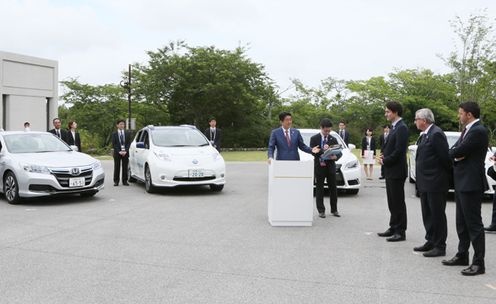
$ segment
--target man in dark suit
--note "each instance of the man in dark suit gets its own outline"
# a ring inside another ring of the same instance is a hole
[[[459,105],[458,115],[460,122],[464,127],[459,139],[449,151],[450,158],[454,160],[454,181],[456,208],[456,227],[459,241],[457,254],[452,259],[443,261],[443,264],[449,266],[469,264],[469,248],[471,243],[474,250],[474,254],[472,264],[467,268],[461,271],[462,274],[471,276],[485,273],[485,265],[484,261],[485,251],[485,234],[481,216],[481,205],[483,194],[488,188],[484,165],[485,161],[488,144],[488,131],[479,121],[480,113],[480,109],[478,104],[474,102],[464,102]]]
[[[491,224],[487,227],[483,228],[486,230],[484,231],[492,232],[496,232],[496,191],[493,195],[492,217]],[[496,162],[496,151],[493,156],[490,159],[494,162]],[[494,174],[489,176],[496,181],[496,173]]]
[[[61,122],[60,118],[54,118],[52,122],[53,122],[54,129],[49,130],[48,132],[52,133],[52,134],[65,142],[67,142],[67,131],[61,128]]]
[[[385,174],[387,198],[390,215],[389,228],[384,232],[377,234],[382,237],[388,237],[387,241],[392,242],[403,241],[406,239],[407,219],[407,213],[405,201],[404,185],[407,175],[407,158],[406,158],[408,142],[408,128],[405,123],[401,118],[403,110],[402,105],[398,102],[394,101],[386,102],[385,115],[386,119],[392,123],[392,130],[389,135],[381,155],[378,160],[381,165],[385,167]]]
[[[321,159],[321,156],[325,150],[334,145],[338,144],[338,141],[330,134],[332,126],[332,123],[330,119],[325,118],[320,121],[321,132],[311,137],[310,142],[310,146],[313,147],[320,146],[320,151],[314,155],[314,172],[316,179],[316,201],[317,209],[321,218],[325,218],[324,194],[324,183],[327,178],[328,187],[330,194],[330,200],[331,214],[337,217],[341,217],[337,209],[337,197],[336,174],[336,168],[335,161],[337,158],[334,154],[329,161]]]
[[[383,135],[382,133],[379,139],[380,149],[381,154],[383,153],[383,149],[390,131],[390,126],[388,125],[384,125],[383,128]],[[385,179],[384,172],[384,166],[381,166],[381,174],[379,178],[380,179]]]
[[[113,156],[114,160],[114,186],[118,186],[119,182],[120,172],[122,169],[122,184],[125,186],[129,186],[128,181],[128,171],[129,153],[129,149],[131,142],[131,133],[125,130],[125,120],[118,120],[116,124],[117,129],[112,135]]]
[[[221,129],[217,128],[216,125],[216,119],[212,117],[209,121],[209,123],[210,127],[205,130],[204,133],[205,135],[214,147],[215,148],[220,152],[221,148],[220,149],[221,141]]]
[[[343,140],[346,144],[347,146],[349,143],[349,139],[350,135],[348,131],[346,129],[346,122],[344,121],[340,121],[339,125],[339,129],[338,133]]]
[[[439,127],[435,125],[434,115],[430,109],[423,108],[417,111],[415,115],[415,123],[418,129],[422,131],[417,143],[416,162],[416,185],[420,195],[422,215],[424,225],[426,232],[425,238],[426,242],[421,246],[415,247],[413,251],[424,252],[424,257],[430,257],[445,256],[447,233],[447,223],[445,211],[446,205],[446,198],[449,187],[449,178],[451,167],[451,161],[449,157],[449,146],[445,134]]]
[[[274,157],[274,153],[277,152],[276,156],[276,160],[300,160],[298,148],[305,152],[310,154],[319,152],[321,150],[317,145],[313,148],[306,146],[300,133],[297,129],[291,128],[292,122],[292,115],[288,112],[283,112],[279,114],[279,119],[281,124],[281,128],[274,129],[271,134],[268,147],[268,158],[269,164]]]

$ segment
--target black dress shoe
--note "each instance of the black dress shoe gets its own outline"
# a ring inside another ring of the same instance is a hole
[[[446,254],[445,250],[438,248],[434,248],[428,251],[423,253],[423,256],[426,257],[434,257],[445,256]]]
[[[431,243],[427,242],[421,246],[416,247],[415,246],[413,250],[417,252],[426,252],[432,250],[434,247]]]
[[[490,232],[496,232],[496,225],[491,225],[489,226],[484,228],[485,231]]]
[[[395,233],[394,235],[386,239],[389,242],[394,242],[405,241],[406,239],[406,238],[405,234],[403,234]]]
[[[381,180],[385,179],[386,178],[382,176],[378,178],[380,179]]]
[[[326,218],[326,216],[324,212],[320,212],[322,213],[319,213],[319,217],[322,218]]]
[[[335,211],[336,212],[331,212],[332,215],[336,217],[340,217],[340,216],[339,212]]]
[[[465,266],[469,265],[469,261],[468,257],[462,257],[456,256],[449,260],[443,260],[442,263],[443,265],[448,266]]]
[[[124,186],[129,186],[129,183],[125,182],[127,183],[123,183]]]
[[[390,237],[394,235],[394,233],[391,229],[387,229],[386,231],[381,233],[377,233],[378,236],[383,237]]]
[[[471,266],[461,271],[461,274],[467,276],[473,276],[486,273],[485,272],[485,268],[483,266],[475,265],[471,265]]]
[[[118,183],[114,183],[114,186],[118,186],[119,184]]]

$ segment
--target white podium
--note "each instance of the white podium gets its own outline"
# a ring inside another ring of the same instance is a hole
[[[268,215],[269,223],[273,226],[312,226],[313,218],[313,178],[314,166],[313,161],[280,161],[272,160],[269,166],[268,205]]]

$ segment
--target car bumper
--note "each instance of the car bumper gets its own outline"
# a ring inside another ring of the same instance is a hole
[[[336,170],[336,177],[337,189],[359,189],[361,186],[361,168],[358,166],[354,168],[342,168],[342,167]]]
[[[100,191],[104,188],[104,182],[105,174],[102,168],[92,171],[91,180],[88,177],[88,181],[83,187],[74,187],[62,186],[56,176],[51,174],[45,174],[24,172],[21,175],[17,176],[19,187],[19,196],[25,198],[47,196],[61,194],[78,194],[80,193]]]
[[[223,162],[222,163],[201,167],[194,167],[186,169],[182,168],[172,168],[168,166],[155,166],[151,168],[152,181],[154,186],[159,187],[195,186],[196,185],[223,185],[226,183],[225,176],[225,166]],[[189,176],[190,170],[203,170],[204,173],[202,177],[193,177]]]

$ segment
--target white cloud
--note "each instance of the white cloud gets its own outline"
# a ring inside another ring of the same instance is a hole
[[[128,63],[147,61],[145,51],[159,48],[171,41],[185,40],[192,45],[214,45],[220,48],[234,48],[241,44],[250,44],[248,54],[252,59],[265,65],[268,72],[283,89],[288,86],[290,78],[298,78],[311,85],[317,85],[320,80],[330,76],[347,79],[362,79],[391,72],[395,67],[402,68],[428,67],[440,72],[448,70],[436,54],[446,54],[453,49],[453,34],[448,21],[458,14],[464,16],[487,7],[489,15],[496,15],[496,6],[491,0],[440,0],[436,1],[352,0],[345,1],[327,0],[292,1],[272,0],[232,1],[227,0],[139,1],[126,0],[50,1],[0,1],[0,50],[15,52],[58,60],[60,68],[60,79],[79,76],[79,80],[95,84],[117,82]]]

